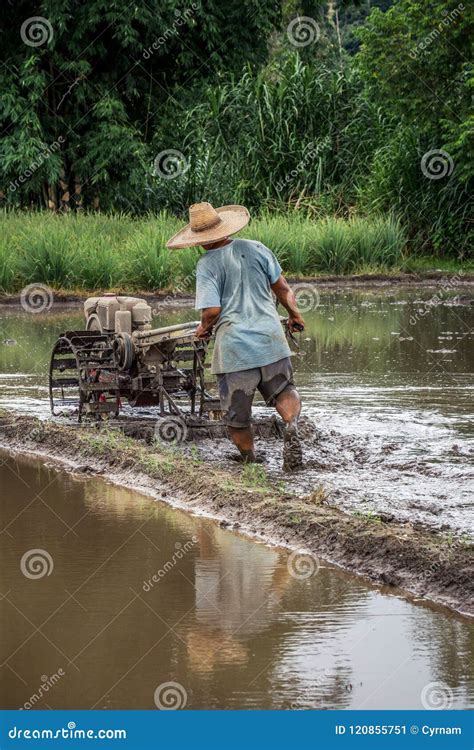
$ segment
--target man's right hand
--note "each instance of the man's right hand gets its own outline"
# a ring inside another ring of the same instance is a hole
[[[299,331],[303,331],[305,327],[305,322],[303,318],[298,312],[298,314],[290,314],[288,318],[288,324],[287,322],[288,327],[291,332]]]
[[[305,323],[299,311],[294,293],[283,275],[280,275],[279,279],[273,284],[271,284],[271,288],[278,300],[285,308],[288,311],[289,315],[287,323],[288,329],[291,333],[295,331],[304,331]]]

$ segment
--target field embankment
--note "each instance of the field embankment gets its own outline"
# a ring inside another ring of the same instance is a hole
[[[42,213],[2,212],[0,216],[0,293],[15,294],[29,284],[45,284],[54,290],[77,291],[109,290],[131,292],[168,289],[180,293],[193,291],[196,264],[201,249],[170,251],[165,248],[166,241],[183,223],[167,213],[140,219],[117,215],[69,215],[59,216]],[[385,274],[397,276],[400,272],[434,271],[457,272],[461,267],[459,263],[408,255],[405,231],[395,219],[388,217],[312,220],[295,213],[264,215],[255,219],[243,232],[243,236],[261,241],[275,252],[286,275],[298,278],[356,274],[366,276]],[[474,270],[474,265],[463,264],[463,271]]]
[[[204,512],[225,525],[268,541],[307,551],[317,560],[319,556],[383,585],[400,588],[406,592],[438,602],[465,614],[473,613],[472,545],[426,529],[415,528],[409,523],[401,524],[388,517],[377,522],[345,513],[330,505],[322,487],[302,498],[293,495],[268,480],[262,467],[249,466],[226,471],[204,462],[193,455],[184,456],[179,450],[158,444],[148,445],[114,431],[58,425],[33,418],[2,413],[0,417],[0,447],[12,451],[31,453],[61,462],[74,472],[100,473],[114,482],[128,486],[193,512]]]

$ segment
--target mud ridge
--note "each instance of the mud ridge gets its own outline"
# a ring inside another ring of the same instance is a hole
[[[242,470],[232,472],[204,462],[196,456],[186,456],[177,448],[159,445],[149,445],[105,428],[65,426],[31,417],[0,413],[0,447],[12,453],[26,453],[59,463],[68,470],[86,475],[100,474],[107,480],[128,487],[195,514],[204,514],[217,520],[224,526],[271,543],[305,551],[384,586],[401,589],[404,593],[436,602],[467,616],[474,614],[473,546],[465,541],[447,538],[433,530],[416,528],[410,523],[399,524],[390,514],[375,519],[357,517],[329,505],[323,491],[318,490],[303,497],[292,495],[266,478],[265,473]]]
[[[442,271],[410,272],[343,275],[299,276],[286,275],[289,284],[313,284],[330,290],[347,289],[381,288],[386,287],[401,288],[405,287],[436,288],[446,282],[450,282],[450,289],[463,288],[471,288],[474,284],[474,273],[461,271],[454,272]],[[111,291],[118,294],[131,294],[145,298],[149,303],[158,305],[162,308],[171,308],[189,305],[194,301],[194,297],[186,292],[171,289],[148,291],[115,289],[111,290],[100,290],[100,295]],[[81,306],[84,300],[91,295],[98,294],[97,290],[81,291],[70,291],[66,289],[54,290],[54,305],[69,307]],[[19,305],[21,300],[20,294],[2,293],[0,297],[0,307],[7,306]]]

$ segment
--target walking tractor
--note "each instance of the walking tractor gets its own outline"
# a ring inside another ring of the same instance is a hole
[[[50,365],[49,384],[51,411],[54,416],[77,416],[79,421],[93,420],[99,423],[111,417],[121,418],[124,429],[132,426],[135,409],[149,407],[138,426],[145,437],[153,433],[166,440],[180,440],[185,438],[226,436],[226,428],[221,422],[221,405],[218,395],[213,395],[216,384],[205,379],[206,372],[210,366],[206,361],[208,343],[195,337],[198,320],[152,329],[152,309],[144,299],[128,296],[106,295],[88,298],[84,304],[85,330],[66,331],[60,335],[53,348]],[[256,434],[264,437],[280,435],[280,424],[273,418],[255,419],[254,424]]]

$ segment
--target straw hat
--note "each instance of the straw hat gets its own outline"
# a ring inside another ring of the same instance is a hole
[[[216,242],[239,231],[248,224],[250,217],[248,210],[244,206],[236,205],[229,205],[214,209],[210,203],[202,202],[189,206],[189,223],[166,243],[167,248],[177,249]]]

